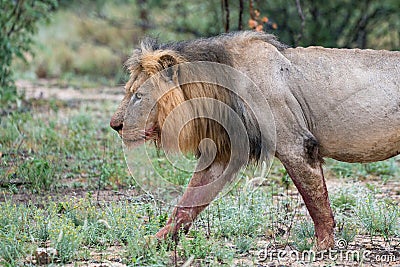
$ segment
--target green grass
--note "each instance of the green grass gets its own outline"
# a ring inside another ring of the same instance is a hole
[[[265,183],[256,190],[249,190],[248,184],[253,178],[263,176],[259,168],[248,168],[240,173],[241,181],[222,198],[218,199],[200,215],[187,236],[181,236],[179,244],[168,242],[157,242],[151,237],[164,225],[171,210],[165,203],[154,203],[145,196],[136,183],[160,175],[173,184],[186,185],[190,176],[189,170],[194,166],[192,157],[185,159],[174,158],[176,164],[169,163],[164,154],[149,146],[140,148],[131,152],[137,168],[131,170],[134,178],[128,173],[119,137],[108,127],[108,120],[116,104],[106,101],[93,104],[84,103],[78,108],[71,108],[68,104],[51,101],[41,101],[33,109],[2,116],[0,123],[0,149],[1,153],[0,178],[0,240],[0,265],[5,266],[31,265],[37,248],[55,248],[58,254],[51,257],[50,262],[56,265],[75,262],[86,262],[96,257],[98,261],[117,259],[130,266],[163,266],[180,265],[189,260],[200,266],[239,265],[237,259],[245,259],[249,263],[257,263],[257,251],[263,248],[259,241],[269,241],[276,247],[290,246],[300,251],[311,249],[314,243],[312,224],[299,196],[293,195],[294,187],[280,163],[275,161]],[[330,192],[330,197],[338,226],[336,236],[351,244],[359,234],[369,237],[383,237],[386,241],[400,236],[398,203],[391,202],[380,194],[379,186],[354,184],[346,185]],[[371,179],[386,182],[397,178],[397,162],[395,158],[384,162],[365,165],[351,165],[328,160],[327,169],[345,181]],[[104,201],[96,197],[96,190],[117,190],[133,188],[131,197],[113,201]],[[71,193],[77,190],[87,192],[86,197],[71,197]],[[22,202],[14,200],[18,196],[23,198]]]
[[[83,107],[79,110],[73,111],[66,115],[61,112],[50,110],[50,114],[40,114],[34,117],[31,112],[15,113],[1,118],[0,125],[0,137],[2,141],[0,147],[2,154],[2,167],[0,171],[3,183],[11,182],[10,184],[16,183],[25,185],[22,189],[26,189],[32,192],[55,190],[72,185],[64,183],[68,178],[89,177],[83,181],[85,189],[117,187],[121,185],[133,185],[133,181],[127,172],[122,151],[117,145],[121,142],[108,126],[108,117],[100,118],[94,118],[89,114],[94,111],[89,107]]]
[[[294,229],[294,240],[293,244],[295,248],[301,252],[306,250],[310,250],[313,248],[314,244],[314,225],[312,221],[310,220],[307,220],[297,223]]]
[[[360,221],[361,225],[366,232],[372,237],[376,235],[381,235],[387,241],[394,235],[400,231],[399,221],[400,219],[400,208],[398,204],[390,201],[391,200],[382,200],[376,199],[371,193],[364,197],[359,200],[355,209],[355,212]]]
[[[396,162],[396,158],[392,158],[385,161],[376,162],[367,164],[338,162],[330,159],[328,160],[329,168],[337,177],[346,178],[359,178],[378,177],[385,183],[392,178],[399,175],[399,170],[398,165]]]

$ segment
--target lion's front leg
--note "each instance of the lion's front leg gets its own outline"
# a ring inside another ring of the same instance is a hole
[[[221,178],[225,168],[222,164],[214,163],[211,166],[204,170],[200,171],[194,173],[189,183],[187,188],[178,204],[174,209],[171,216],[168,220],[166,225],[155,234],[158,239],[164,239],[170,236],[175,237],[180,229],[182,229],[187,232],[195,219],[196,219],[200,212],[204,210],[223,188],[227,181],[225,178]]]

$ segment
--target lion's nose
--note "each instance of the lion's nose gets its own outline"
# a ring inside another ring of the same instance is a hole
[[[121,131],[123,127],[123,123],[119,122],[120,121],[116,121],[112,119],[110,121],[110,127],[114,129],[115,131],[119,132]]]

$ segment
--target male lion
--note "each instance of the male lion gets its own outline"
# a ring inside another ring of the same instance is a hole
[[[249,160],[260,161],[263,152],[271,142],[261,133],[262,127],[251,112],[252,107],[238,96],[217,85],[196,83],[183,85],[178,83],[183,70],[176,66],[191,62],[215,62],[229,66],[249,77],[266,97],[274,118],[276,130],[276,146],[275,155],[283,164],[301,195],[314,222],[318,249],[326,249],[334,247],[334,229],[335,223],[329,200],[321,165],[325,157],[347,162],[375,162],[400,154],[400,52],[347,49],[331,49],[319,47],[290,48],[278,42],[274,36],[263,33],[246,31],[221,35],[212,38],[165,44],[159,44],[153,40],[145,40],[126,63],[131,75],[125,87],[126,94],[110,122],[110,126],[117,131],[126,145],[134,145],[150,139],[162,144],[161,134],[176,135],[174,126],[163,127],[168,115],[183,102],[202,97],[217,100],[227,105],[236,113],[248,134]],[[187,230],[198,215],[224,186],[224,182],[213,184],[213,190],[194,191],[190,189],[213,183],[223,174],[231,158],[239,155],[232,148],[242,142],[230,142],[226,127],[206,117],[186,122],[178,134],[179,148],[185,152],[192,152],[202,157],[209,150],[201,148],[201,141],[206,138],[213,140],[216,151],[210,164],[205,168],[199,168],[194,172],[187,189],[166,225],[155,236],[161,239],[174,234],[181,228]],[[165,93],[165,86],[171,89],[159,98],[142,86],[148,78],[156,76],[154,88]],[[226,114],[210,104],[212,112],[217,113],[229,127],[235,127]],[[208,105],[200,104],[186,111],[197,113],[203,109],[210,109]],[[262,96],[249,86],[245,91],[255,99]],[[169,69],[160,76],[156,73]],[[236,168],[227,174],[234,175]],[[200,205],[189,205],[192,203],[203,203]],[[162,146],[168,147],[168,142]]]

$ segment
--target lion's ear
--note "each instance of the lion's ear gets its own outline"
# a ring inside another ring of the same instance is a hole
[[[168,54],[161,56],[158,61],[162,68],[163,69],[169,68],[177,64],[178,64],[178,59],[172,55]]]
[[[178,62],[177,58],[172,55],[168,54],[161,56],[159,60],[159,63],[161,67],[161,70],[166,70],[166,71],[163,76],[166,80],[171,81],[173,80],[173,77],[176,71],[176,68],[175,71],[172,67],[178,64]]]
[[[154,51],[150,53],[148,53],[142,56],[142,60],[141,64],[143,68],[146,72],[150,74],[154,74],[165,69],[167,69],[184,61],[183,58],[178,55],[175,51],[167,50],[157,50],[159,51]]]

